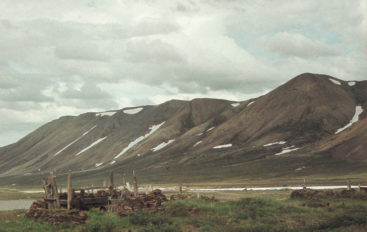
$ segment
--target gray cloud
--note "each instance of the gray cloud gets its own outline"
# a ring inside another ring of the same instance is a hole
[[[181,1],[163,0],[151,2],[130,0],[122,1],[77,1],[67,0],[58,2],[38,0],[22,1],[1,0],[0,5],[2,11],[0,22],[0,115],[3,119],[0,123],[0,128],[4,128],[0,134],[1,146],[23,134],[31,128],[63,115],[74,115],[89,111],[99,111],[136,105],[157,103],[174,98],[189,99],[195,97],[219,97],[239,100],[261,94],[303,72],[325,73],[344,79],[366,79],[366,8],[366,2],[362,0],[310,1],[267,0],[251,1],[245,0]],[[22,122],[27,123],[27,127],[16,126]],[[3,139],[9,131],[11,139]]]
[[[271,51],[285,56],[295,56],[305,58],[313,58],[323,56],[336,56],[341,54],[335,47],[328,45],[320,41],[310,39],[300,34],[290,33],[284,32],[280,32],[271,37],[266,39],[265,43]]]
[[[97,99],[107,99],[111,98],[111,95],[103,91],[93,83],[91,82],[87,82],[83,84],[83,85],[80,89],[70,88],[69,87],[66,91],[62,92],[61,96],[64,98],[79,99],[86,99],[90,100]]]
[[[87,42],[83,44],[75,44],[71,42],[67,45],[61,45],[55,48],[55,56],[61,59],[70,59],[83,60],[104,61],[108,61],[109,57],[109,54],[102,49],[97,43],[89,43]]]

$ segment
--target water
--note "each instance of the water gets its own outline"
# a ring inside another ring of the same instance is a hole
[[[261,191],[281,190],[299,190],[303,188],[301,187],[297,186],[290,186],[288,187],[259,187],[239,188],[208,188],[202,189],[204,188],[196,189],[190,189],[190,191],[242,191],[246,190]],[[344,185],[342,186],[307,186],[308,189],[320,190],[333,189],[344,189],[348,188]],[[350,186],[353,188],[358,188],[358,186]]]
[[[28,209],[35,200],[0,200],[0,211],[12,210],[19,209]]]

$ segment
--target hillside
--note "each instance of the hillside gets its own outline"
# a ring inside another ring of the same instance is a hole
[[[186,182],[209,181],[220,181],[224,179],[279,178],[318,175],[340,178],[344,175],[363,176],[367,160],[367,147],[365,142],[367,138],[367,81],[345,81],[325,75],[305,73],[294,78],[265,95],[257,98],[239,102],[215,99],[195,99],[191,101],[172,100],[156,106],[141,106],[106,112],[91,112],[76,116],[65,116],[46,124],[23,138],[16,143],[0,148],[0,176],[4,178],[12,176],[10,181],[35,178],[54,169],[63,174],[68,170],[79,171],[81,177],[101,179],[105,172],[112,170],[130,172],[133,168],[145,175],[144,180],[157,182],[182,181]]]

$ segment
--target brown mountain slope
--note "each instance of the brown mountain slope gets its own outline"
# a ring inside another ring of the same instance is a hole
[[[301,166],[307,156],[307,162],[312,163],[319,154],[327,154],[335,160],[366,161],[366,146],[363,142],[366,136],[366,117],[367,81],[357,82],[347,82],[325,75],[305,73],[296,77],[263,96],[238,103],[215,99],[196,99],[189,101],[174,100],[155,106],[145,106],[122,109],[114,112],[102,113],[88,113],[73,117],[63,117],[45,125],[14,144],[0,148],[0,176],[31,174],[35,175],[55,169],[64,172],[70,169],[77,171],[89,170],[88,175],[100,173],[104,170],[133,168],[156,175],[172,175],[180,170],[197,171],[199,167],[205,170],[205,178],[218,178],[222,175],[235,175],[229,171],[219,175],[218,168],[224,172],[229,166],[235,170],[245,164],[249,172],[241,174],[240,169],[236,175],[254,175],[260,164],[264,167],[271,167],[270,162],[291,168],[295,165]],[[343,127],[354,117],[357,105],[364,111],[359,116],[359,121],[340,133],[334,134],[338,129]],[[281,175],[279,170],[268,169],[269,172],[277,172]],[[326,162],[326,158],[319,162]]]

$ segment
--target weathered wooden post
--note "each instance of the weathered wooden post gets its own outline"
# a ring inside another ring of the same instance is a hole
[[[134,184],[134,195],[135,197],[138,196],[138,187],[136,174],[135,170],[133,170],[133,174]]]
[[[307,189],[306,182],[306,178],[304,178],[303,186],[303,190],[306,190]]]
[[[361,184],[359,182],[358,186],[358,190],[360,193],[361,189]]]
[[[349,179],[347,182],[347,190],[350,191],[351,189],[351,182]]]
[[[49,194],[49,189],[47,185],[48,185],[47,181],[45,177],[43,177],[42,182],[44,190],[45,191],[44,198],[47,199]]]
[[[110,174],[110,186],[109,186],[112,190],[114,186],[114,175],[113,170]]]
[[[67,208],[69,211],[72,207],[73,192],[71,179],[72,173],[73,172],[69,171],[67,181],[67,192],[68,190],[67,197]]]
[[[182,195],[182,182],[179,187],[179,194]]]
[[[126,186],[126,179],[125,174],[124,172],[122,178],[123,186]]]
[[[55,169],[52,173],[51,180],[52,188],[52,192],[53,200],[54,198],[56,202],[55,207],[60,208],[60,203],[59,196],[57,188],[56,177],[56,172]]]

